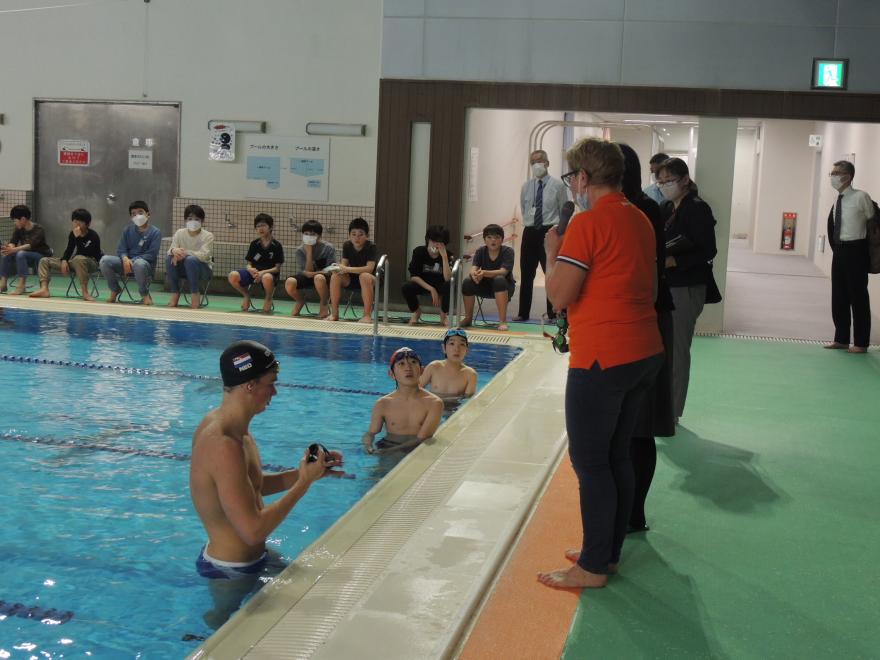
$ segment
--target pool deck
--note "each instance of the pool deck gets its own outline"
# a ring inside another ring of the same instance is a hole
[[[400,659],[444,657],[454,653],[556,467],[565,445],[563,395],[568,360],[553,353],[550,343],[532,334],[494,332],[476,329],[469,333],[472,342],[517,345],[524,351],[439,429],[433,441],[415,450],[271,584],[254,597],[233,618],[189,657],[196,658],[331,658],[346,657]],[[89,303],[64,298],[36,299],[3,295],[1,306],[45,311],[112,315],[159,320],[175,320],[370,335],[373,326],[243,313],[231,314],[212,302],[213,311],[154,306]],[[444,329],[434,326],[381,325],[380,335],[437,339]]]

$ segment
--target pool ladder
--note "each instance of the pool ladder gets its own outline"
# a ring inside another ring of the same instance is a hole
[[[387,254],[383,254],[379,260],[376,269],[376,276],[374,285],[373,314],[373,335],[377,337],[379,329],[379,313],[378,306],[380,282],[383,282],[383,315],[385,324],[389,324],[388,307],[388,295],[389,279],[387,276],[388,261]]]

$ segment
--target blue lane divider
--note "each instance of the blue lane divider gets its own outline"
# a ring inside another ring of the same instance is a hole
[[[182,461],[190,461],[190,454],[112,445],[104,443],[96,443],[91,441],[75,438],[56,438],[45,436],[30,436],[22,434],[3,432],[0,436],[0,440],[66,448],[101,451],[121,454],[142,456]],[[282,465],[266,463],[262,465],[262,469],[268,472],[281,472],[293,469]]]
[[[33,619],[49,625],[60,625],[65,623],[75,616],[73,611],[63,611],[52,608],[45,608],[38,606],[30,606],[16,602],[14,603],[0,600],[0,614],[27,619]]]
[[[67,360],[55,360],[28,356],[8,355],[0,355],[0,361],[30,364],[110,371],[131,375],[178,378],[185,378],[191,380],[221,382],[221,377],[215,376],[193,374],[177,370],[162,370],[138,368],[107,364],[79,362]],[[388,392],[383,392],[360,389],[296,383],[277,382],[275,386],[307,390],[318,390],[339,393],[356,394],[374,396],[384,396]]]

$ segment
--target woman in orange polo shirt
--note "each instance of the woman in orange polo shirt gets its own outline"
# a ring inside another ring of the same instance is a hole
[[[634,480],[629,451],[630,440],[645,394],[663,363],[663,346],[658,329],[654,304],[657,284],[655,234],[648,218],[627,200],[620,190],[624,168],[624,156],[616,144],[588,137],[574,145],[566,154],[571,171],[562,178],[578,198],[587,197],[590,209],[572,218],[563,240],[554,231],[546,234],[547,267],[546,290],[556,310],[568,310],[570,357],[565,406],[570,458],[579,480],[583,539],[582,548],[565,553],[575,564],[569,568],[538,574],[542,583],[559,588],[604,587],[610,574],[616,573],[633,499]]]

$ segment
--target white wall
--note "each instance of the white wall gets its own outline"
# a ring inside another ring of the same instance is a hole
[[[873,0],[736,0],[666,0],[481,0],[385,0],[382,69],[383,77],[706,87],[717,88],[809,90],[811,58],[818,56],[850,57],[849,89],[856,91],[880,91],[880,62],[876,55],[876,36],[880,27],[880,4]]]
[[[808,145],[809,135],[815,132],[815,121],[765,120],[762,127],[761,145],[752,246],[755,252],[771,254],[789,254],[805,256],[809,253],[810,235],[810,221],[812,213],[812,196],[815,150]],[[798,213],[795,249],[790,251],[780,251],[782,214],[789,211]]]
[[[817,235],[824,236],[827,232],[827,216],[835,202],[837,193],[831,188],[827,175],[831,170],[834,162],[855,155],[856,175],[853,184],[855,188],[864,190],[869,193],[874,200],[880,200],[880,154],[877,149],[880,139],[880,126],[872,124],[849,124],[826,122],[818,122],[814,129],[816,133],[823,135],[824,142],[821,154],[821,160],[817,216]],[[830,277],[832,253],[826,241],[824,253],[817,251],[813,261]],[[880,299],[880,275],[869,275],[869,292],[876,317]]]
[[[463,234],[479,234],[473,241],[464,245],[464,252],[472,252],[482,244],[481,228],[490,223],[505,224],[515,215],[520,221],[516,228],[519,234],[522,230],[522,216],[519,206],[519,197],[522,184],[528,179],[529,136],[531,129],[538,123],[545,120],[563,120],[563,113],[521,111],[515,110],[475,109],[469,111],[466,125],[464,173],[468,174],[470,151],[473,146],[479,149],[477,201],[469,200],[470,182],[466,176],[463,204]],[[550,174],[555,177],[562,176],[562,127],[550,131],[542,143],[550,161]],[[519,280],[519,258],[516,259],[515,275]],[[514,245],[519,255],[519,238]]]
[[[757,129],[740,127],[737,136],[732,200],[730,237],[748,237],[751,246],[753,238],[752,231],[755,207],[755,187],[757,183]]]
[[[0,40],[7,46],[0,71],[1,109],[7,123],[0,127],[0,188],[32,189],[33,97],[181,101],[181,197],[242,198],[243,162],[230,164],[212,163],[207,160],[207,123],[209,119],[254,119],[267,121],[272,135],[304,135],[306,122],[319,121],[367,124],[367,138],[331,138],[330,202],[371,206],[374,202],[382,0],[337,0],[323,3],[304,0],[263,0],[254,3],[235,0],[154,0],[148,4],[133,1],[34,11],[0,12]],[[16,8],[71,4],[75,0],[16,0]]]

